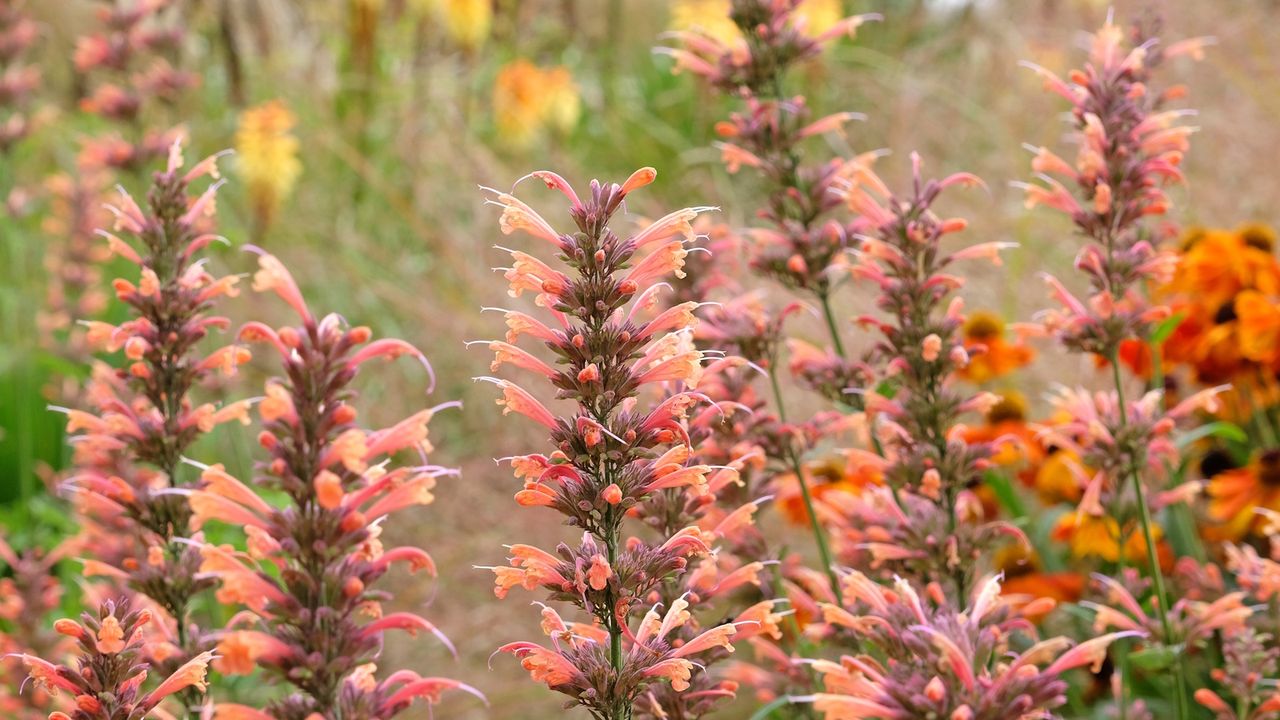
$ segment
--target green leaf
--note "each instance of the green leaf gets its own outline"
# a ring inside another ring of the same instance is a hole
[[[1130,663],[1137,668],[1150,671],[1166,669],[1173,665],[1177,658],[1180,651],[1178,646],[1171,647],[1167,646],[1157,646],[1146,648],[1128,655]]]
[[[897,391],[897,386],[891,380],[884,380],[876,386],[875,393],[887,399],[893,399]]]
[[[1150,342],[1155,345],[1162,343],[1174,332],[1186,316],[1180,312],[1167,318],[1155,326],[1150,335]]]
[[[984,473],[984,479],[987,485],[994,492],[999,503],[1011,516],[1017,519],[1027,518],[1028,514],[1027,509],[1008,478],[1004,473],[993,470],[989,470]]]
[[[750,716],[750,720],[764,720],[772,715],[775,711],[792,703],[791,697],[786,696],[778,698],[757,710],[754,714]]]
[[[1214,421],[1195,428],[1179,436],[1177,444],[1180,449],[1185,448],[1204,438],[1215,437],[1232,442],[1241,443],[1248,443],[1248,436],[1243,429],[1233,423],[1226,421]]]

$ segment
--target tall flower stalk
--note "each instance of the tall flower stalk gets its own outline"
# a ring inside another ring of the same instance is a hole
[[[881,365],[891,393],[867,392],[865,405],[883,456],[861,451],[850,452],[850,463],[869,466],[884,480],[889,492],[868,491],[872,517],[860,510],[840,516],[845,542],[853,541],[851,549],[870,555],[870,567],[893,566],[896,572],[919,584],[948,582],[956,597],[968,597],[975,565],[995,535],[1004,534],[1026,541],[1011,525],[987,522],[972,487],[978,483],[994,451],[993,444],[960,437],[961,419],[968,413],[985,413],[999,398],[989,392],[967,393],[956,381],[970,359],[960,332],[964,323],[963,302],[952,294],[963,285],[963,279],[951,272],[953,264],[972,259],[999,263],[999,253],[1008,243],[988,242],[952,250],[943,249],[944,239],[968,226],[963,218],[938,218],[932,207],[948,187],[979,185],[982,181],[964,172],[938,180],[922,177],[920,156],[913,154],[911,192],[896,195],[867,167],[854,172],[842,195],[869,229],[861,239],[852,275],[879,288],[877,304],[884,316],[860,316],[859,324],[879,331],[881,337],[872,354]],[[876,515],[882,515],[887,522],[868,522]]]
[[[573,231],[562,234],[516,196],[493,190],[504,234],[520,230],[547,244],[558,255],[559,269],[524,251],[510,250],[513,264],[506,272],[512,297],[531,290],[550,323],[518,310],[506,310],[508,341],[487,342],[494,354],[493,371],[507,364],[540,377],[576,408],[559,416],[523,388],[507,379],[483,377],[501,388],[503,412],[523,414],[549,432],[553,451],[510,458],[525,487],[515,496],[519,505],[551,508],[584,532],[579,542],[561,544],[553,554],[528,545],[511,545],[510,566],[494,567],[499,598],[516,586],[549,591],[551,600],[569,603],[588,613],[593,623],[566,623],[553,608],[544,609],[543,629],[553,641],[550,648],[530,642],[513,642],[499,649],[517,656],[533,678],[568,696],[597,719],[618,720],[632,717],[634,704],[651,684],[667,680],[675,691],[685,691],[703,653],[728,649],[739,625],[732,621],[712,627],[681,643],[675,634],[691,620],[685,598],[642,611],[665,581],[685,571],[691,559],[709,552],[706,534],[694,524],[652,543],[636,538],[622,540],[624,518],[657,493],[686,488],[705,496],[715,474],[734,471],[694,463],[684,418],[701,399],[694,389],[702,372],[703,355],[688,342],[687,328],[695,321],[687,306],[674,307],[648,320],[641,319],[668,275],[681,273],[698,207],[674,211],[624,239],[608,226],[630,193],[651,183],[657,173],[645,167],[620,184],[593,181],[584,200],[558,175],[545,171],[532,174],[569,199]],[[554,355],[551,364],[515,344],[525,338],[538,341]],[[643,395],[665,390],[649,402]],[[634,629],[632,617],[643,615]]]
[[[675,57],[677,71],[685,70],[700,76],[720,90],[742,97],[743,108],[716,126],[722,158],[731,174],[746,166],[756,169],[764,179],[765,201],[758,215],[768,226],[753,229],[750,265],[757,273],[819,302],[833,347],[831,380],[866,379],[849,363],[831,302],[846,265],[846,250],[855,245],[859,225],[831,217],[842,206],[836,190],[845,177],[847,163],[839,158],[806,163],[801,148],[807,139],[843,129],[844,124],[861,116],[845,111],[815,119],[802,96],[787,97],[784,87],[787,71],[818,56],[825,45],[841,37],[852,35],[860,25],[879,16],[865,15],[845,17],[822,27],[813,27],[806,0],[732,0],[729,17],[737,33],[710,32],[696,28],[671,34],[681,47],[658,49]],[[840,585],[834,571],[834,557],[818,515],[802,456],[804,449],[793,444],[784,453],[797,484],[819,555],[833,592],[839,595]],[[768,367],[775,411],[786,422],[784,398],[775,367]]]
[[[1126,399],[1120,365],[1121,347],[1127,343],[1149,343],[1155,325],[1170,315],[1168,307],[1151,302],[1142,294],[1146,284],[1167,284],[1177,262],[1172,252],[1160,250],[1149,220],[1166,214],[1171,204],[1161,187],[1183,179],[1180,166],[1194,128],[1178,124],[1187,111],[1164,109],[1167,102],[1183,94],[1180,89],[1158,92],[1150,85],[1153,72],[1165,59],[1182,54],[1201,55],[1205,40],[1196,39],[1165,46],[1137,25],[1127,46],[1123,31],[1110,19],[1092,38],[1088,63],[1065,81],[1043,68],[1031,66],[1044,80],[1046,88],[1069,100],[1078,149],[1074,164],[1043,148],[1035,148],[1033,167],[1041,182],[1026,186],[1028,208],[1043,204],[1067,214],[1086,241],[1074,264],[1089,282],[1089,298],[1083,303],[1052,277],[1046,278],[1062,308],[1044,313],[1044,324],[1068,350],[1098,354],[1111,364],[1115,389],[1110,399],[1100,397],[1095,405],[1104,411],[1109,407],[1116,441],[1107,445],[1121,453],[1105,459],[1105,470],[1096,481],[1097,492],[1086,495],[1116,518],[1123,534],[1135,515],[1144,543],[1165,643],[1176,643],[1170,624],[1170,603],[1157,554],[1150,473],[1144,473],[1150,448],[1132,439],[1142,434],[1129,425],[1135,410]],[[1187,717],[1185,682],[1180,664],[1174,675],[1177,717]]]
[[[386,720],[407,709],[418,698],[434,705],[446,690],[478,691],[451,678],[425,677],[403,668],[378,681],[374,675],[387,631],[431,632],[452,652],[450,641],[431,623],[412,612],[382,612],[391,595],[374,587],[395,563],[436,574],[431,556],[415,546],[384,549],[380,537],[383,522],[394,512],[431,503],[436,478],[452,471],[429,463],[428,422],[440,407],[421,410],[390,427],[369,431],[358,426],[353,380],[368,361],[409,355],[427,364],[419,350],[397,338],[372,340],[367,327],[347,327],[336,313],[317,319],[310,311],[291,276],[276,257],[263,254],[254,278],[254,290],[275,292],[297,312],[301,324],[274,329],[260,322],[247,323],[239,333],[242,341],[264,343],[278,352],[284,377],[268,381],[258,409],[263,425],[258,442],[269,453],[256,484],[283,492],[289,503],[277,508],[217,465],[204,468],[202,488],[188,493],[195,528],[212,519],[244,528],[248,554],[223,546],[198,543],[202,576],[217,579],[219,601],[245,607],[218,636],[219,671],[246,675],[258,665],[295,688],[291,694],[267,704],[265,712],[235,704],[219,704],[215,716],[221,720]],[[393,459],[403,451],[418,455],[421,463],[398,465]]]
[[[218,182],[194,197],[189,186],[205,176],[217,177],[216,156],[184,169],[180,146],[174,143],[165,170],[156,173],[144,209],[122,190],[118,206],[109,206],[116,219],[113,232],[99,231],[112,252],[138,268],[138,282],[119,277],[114,283],[117,300],[129,308],[132,317],[119,325],[87,321],[89,342],[108,352],[123,352],[126,364],[118,370],[99,365],[87,393],[92,411],[66,409],[69,433],[75,433],[75,470],[66,484],[84,515],[89,537],[83,546],[95,556],[86,560],[86,575],[100,575],[149,597],[168,618],[156,617],[156,623],[172,627],[173,662],[194,657],[203,647],[201,633],[188,624],[193,599],[212,584],[198,575],[199,553],[181,541],[191,535],[191,510],[184,496],[172,492],[190,482],[182,468],[181,458],[199,438],[223,422],[248,422],[248,400],[228,403],[197,402],[195,390],[219,373],[231,373],[250,356],[244,348],[232,343],[206,353],[199,348],[211,331],[227,328],[229,320],[211,313],[218,298],[237,293],[237,276],[214,277],[207,269],[202,250],[216,239],[211,219]]]

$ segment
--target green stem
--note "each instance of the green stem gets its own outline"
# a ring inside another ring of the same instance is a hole
[[[1163,574],[1159,564],[1153,530],[1153,523],[1145,492],[1136,465],[1131,462],[1127,473],[1132,480],[1137,501],[1148,561],[1165,643],[1173,639],[1170,612]],[[1187,718],[1185,677],[1181,655],[1177,655],[1174,675],[1175,687],[1175,717],[1179,720]],[[1124,428],[1127,424],[1127,412],[1118,355],[1113,348],[1110,357],[1117,396],[1117,407],[1119,415],[1119,427]],[[1125,548],[1121,547],[1119,553],[1123,556]]]
[[[833,594],[838,604],[842,604],[842,595],[839,579],[835,571],[833,558],[824,532],[819,522],[813,505],[811,492],[804,474],[799,454],[793,442],[788,442],[786,450],[787,459],[797,479],[805,508],[825,572],[831,584]],[[783,398],[775,369],[771,367],[769,374],[770,382],[779,419],[784,423],[786,422],[785,408]]]
[[[618,615],[617,598],[611,598],[610,607],[610,621],[607,625],[610,635],[610,664],[614,671],[615,685],[620,677],[623,669],[622,646],[622,634],[621,621]],[[605,525],[607,532],[606,542],[609,567],[617,567],[617,557],[618,529],[614,521],[612,507],[607,512]],[[622,703],[617,703],[613,709],[615,720],[624,720],[630,715],[629,708],[622,707]]]
[[[846,358],[845,350],[841,338],[830,300],[830,290],[824,290],[818,293],[827,327],[830,334],[834,350],[838,356],[842,359]]]

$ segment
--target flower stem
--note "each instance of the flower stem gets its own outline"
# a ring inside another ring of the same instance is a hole
[[[824,290],[818,293],[827,327],[831,337],[833,348],[838,356],[842,359],[846,358],[845,350],[843,344],[830,300],[830,290]]]
[[[623,669],[621,619],[618,612],[618,598],[611,598],[610,609],[611,620],[607,625],[610,636],[610,664],[614,671],[614,678],[615,688]],[[610,567],[616,567],[617,559],[617,549],[619,532],[612,507],[607,512],[605,525],[607,533],[606,542],[608,560]],[[613,708],[614,720],[626,720],[630,714],[630,710],[619,698],[615,698],[615,703]]]
[[[788,442],[786,451],[788,461],[799,485],[806,512],[818,549],[824,570],[831,584],[833,594],[838,604],[842,604],[842,596],[839,579],[835,571],[833,558],[823,529],[816,515],[811,495],[800,458],[794,442]],[[775,368],[770,368],[769,377],[777,412],[780,420],[786,422],[785,407]]]
[[[1160,567],[1154,538],[1152,517],[1136,464],[1131,463],[1127,473],[1132,480],[1137,501],[1148,561],[1165,643],[1172,641],[1172,628],[1170,622],[1170,610],[1162,571]],[[1187,717],[1185,680],[1182,660],[1180,654],[1175,658],[1176,666],[1174,674],[1175,688],[1175,718],[1183,720]],[[1119,361],[1118,352],[1113,348],[1110,357],[1117,397],[1117,405],[1120,428],[1127,426],[1127,412]],[[1121,556],[1125,552],[1121,546]]]

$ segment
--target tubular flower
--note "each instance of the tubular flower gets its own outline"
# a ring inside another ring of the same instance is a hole
[[[1033,627],[1001,593],[998,577],[979,581],[967,607],[961,608],[935,591],[921,596],[904,580],[887,588],[854,571],[844,579],[847,607],[824,605],[824,620],[841,631],[858,633],[883,659],[867,654],[841,657],[840,661],[815,660],[813,667],[823,678],[827,690],[811,698],[815,708],[830,720],[873,718],[900,719],[931,717],[995,720],[1045,715],[1066,702],[1066,673],[1076,668],[1101,665],[1107,645],[1118,639],[1142,635],[1135,631],[1109,633],[1075,645],[1063,636],[1037,642]],[[1033,644],[1020,653],[1010,650],[1010,638],[1024,634]]]
[[[130,611],[127,601],[108,601],[101,606],[96,614],[84,613],[79,621],[61,620],[55,626],[60,633],[75,640],[78,662],[75,668],[51,663],[32,655],[19,656],[36,687],[55,695],[65,692],[73,696],[76,709],[73,716],[55,712],[49,717],[73,717],[77,720],[141,720],[154,712],[161,713],[160,704],[168,698],[183,691],[201,693],[207,689],[206,675],[208,666],[215,656],[212,652],[201,652],[179,666],[150,692],[142,692],[142,686],[147,676],[147,665],[144,660],[145,628],[153,619],[147,610]]]
[[[425,365],[423,355],[403,341],[373,340],[367,327],[347,328],[336,314],[316,320],[284,266],[274,256],[262,255],[258,263],[270,280],[259,286],[278,295],[297,311],[301,324],[272,330],[252,324],[240,333],[243,339],[269,342],[278,337],[282,377],[267,381],[267,401],[258,405],[264,429],[258,439],[269,455],[255,484],[282,492],[289,500],[283,508],[269,503],[218,465],[205,470],[203,487],[188,494],[201,519],[243,526],[249,538],[248,555],[208,544],[201,547],[201,574],[218,582],[220,601],[247,606],[240,625],[218,634],[219,670],[245,674],[260,666],[272,677],[293,686],[293,692],[265,706],[267,717],[303,718],[322,713],[363,720],[385,720],[407,709],[416,698],[434,705],[446,689],[477,693],[467,685],[441,678],[424,678],[404,669],[377,683],[371,673],[389,630],[432,633],[452,653],[453,647],[439,629],[414,613],[382,613],[381,602],[390,597],[376,585],[395,562],[434,573],[434,561],[422,550],[410,547],[384,549],[380,536],[382,519],[398,511],[432,503],[436,478],[452,471],[429,463],[428,423],[436,411],[453,404],[421,411],[383,430],[358,428],[353,383],[364,362],[380,355],[413,355]],[[415,453],[422,464],[398,465],[391,458],[404,451]],[[237,717],[235,706],[223,706],[215,716]],[[258,563],[273,565],[278,572],[266,573]]]
[[[277,213],[290,193],[302,170],[298,155],[299,143],[292,131],[296,121],[295,116],[282,101],[274,100],[241,112],[236,136],[236,169],[244,182],[254,213],[256,234],[260,239],[271,225]]]
[[[1157,638],[1170,646],[1183,642],[1189,645],[1203,645],[1213,639],[1217,633],[1232,635],[1244,630],[1255,609],[1243,603],[1245,592],[1225,593],[1211,601],[1182,598],[1172,606],[1168,626],[1174,637],[1163,637],[1165,626],[1161,619],[1150,616],[1122,581],[1095,573],[1092,581],[1098,602],[1086,601],[1082,605],[1094,611],[1094,631],[1099,633],[1110,630],[1135,631],[1152,638]]]
[[[516,655],[532,676],[600,717],[621,720],[652,686],[665,680],[673,690],[689,688],[695,663],[684,657],[726,647],[728,643],[672,646],[667,634],[688,622],[682,610],[668,615],[661,632],[652,633],[650,613],[632,630],[632,618],[639,605],[709,550],[709,537],[695,525],[697,515],[683,517],[690,526],[664,526],[655,542],[621,538],[623,519],[629,515],[643,515],[659,495],[667,498],[705,496],[725,481],[714,467],[692,463],[686,419],[703,397],[690,391],[702,374],[702,353],[692,348],[687,337],[696,320],[692,312],[661,313],[646,322],[636,310],[648,309],[652,285],[681,265],[683,240],[667,239],[698,213],[697,208],[669,215],[672,230],[646,228],[624,239],[607,225],[630,192],[653,181],[654,171],[646,167],[621,184],[593,181],[584,200],[557,174],[543,171],[532,175],[568,198],[575,232],[559,233],[525,203],[508,194],[494,193],[503,209],[503,232],[520,228],[557,247],[565,268],[556,271],[541,262],[538,304],[555,318],[548,333],[539,333],[554,358],[547,363],[507,343],[490,343],[498,361],[532,369],[578,407],[568,415],[558,415],[509,381],[484,377],[504,388],[505,404],[549,429],[554,453],[513,458],[512,465],[525,487],[515,497],[521,505],[551,508],[585,531],[578,544],[561,544],[554,555],[525,545],[513,545],[510,566],[493,568],[499,597],[517,586],[548,591],[551,600],[572,604],[593,615],[596,631],[579,639],[559,621],[543,623],[556,644],[554,650],[524,641],[500,649]],[[659,387],[665,392],[649,411],[642,410],[642,398]],[[510,251],[517,262],[535,263],[522,252]]]

